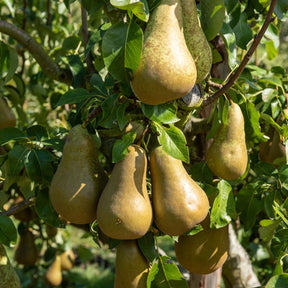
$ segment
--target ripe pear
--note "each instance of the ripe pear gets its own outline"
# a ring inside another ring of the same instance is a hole
[[[72,249],[69,249],[60,254],[61,264],[61,269],[63,272],[63,270],[67,271],[72,269],[75,263],[75,255]]]
[[[248,160],[246,144],[245,139],[244,118],[241,110],[238,104],[233,102],[228,109],[227,122],[221,124],[209,148],[208,148],[206,157],[208,166],[215,175],[221,178],[228,180],[234,180],[238,178],[243,175],[246,170]]]
[[[147,260],[144,256],[139,248],[136,240],[123,240],[117,247],[116,256],[115,273],[115,277],[114,288],[147,288],[147,279],[149,266],[149,262]]]
[[[178,260],[180,265],[192,273],[199,274],[207,274],[211,273],[215,271],[223,265],[226,260],[228,256],[229,243],[228,230],[228,224],[224,227],[217,229],[210,229],[210,221],[209,216],[201,223],[203,230],[194,235],[181,235],[175,243],[174,249]]]
[[[79,125],[75,125],[70,131],[64,146],[62,158],[59,164],[56,172],[53,177],[50,188],[50,196],[51,202],[55,210],[67,221],[77,224],[86,224],[95,221],[97,205],[99,197],[107,182],[108,178],[98,160],[95,142],[86,129]]]
[[[3,245],[0,242],[0,288],[20,288],[21,286],[20,280],[10,261],[8,257],[5,249]]]
[[[16,126],[16,118],[13,112],[6,102],[1,96],[0,99],[0,129],[2,129],[6,127],[11,126],[13,127]]]
[[[38,250],[34,240],[34,236],[30,230],[26,230],[21,234],[20,235],[20,239],[15,251],[14,257],[16,261],[18,264],[22,264],[26,266],[34,266],[38,259]]]
[[[162,232],[171,236],[180,235],[188,231],[204,220],[209,210],[209,202],[205,192],[201,188],[189,175],[185,169],[181,161],[171,156],[165,152],[161,145],[152,151],[150,159],[150,166],[152,185],[152,200],[154,211],[154,220],[157,226]]]
[[[131,87],[137,97],[144,103],[152,105],[158,105],[176,99],[183,97],[191,90],[195,83],[197,76],[197,72],[195,63],[187,47],[184,36],[183,27],[182,10],[180,0],[162,0],[158,6],[153,10],[144,33],[144,41],[139,65],[131,82]]]
[[[182,9],[183,13],[183,26],[184,34],[187,46],[195,62],[197,71],[197,76],[196,83],[199,83],[206,78],[212,66],[212,51],[203,30],[202,29],[199,17],[198,16],[196,2],[195,0],[181,0]]]
[[[61,259],[59,255],[56,255],[56,256],[54,260],[50,266],[48,268],[44,276],[44,279],[47,284],[54,287],[60,285],[62,281],[61,261]]]
[[[152,222],[152,208],[147,191],[146,180],[147,160],[145,151],[140,146],[134,145],[130,145],[128,148],[129,152],[124,159],[116,163],[113,168],[110,178],[103,192],[100,197],[97,209],[97,219],[100,229],[109,237],[122,240],[123,239],[128,240],[140,238],[148,231]]]
[[[18,220],[22,222],[28,222],[34,218],[34,214],[32,209],[29,207],[28,207],[13,215],[17,220]],[[20,194],[15,200],[13,206],[18,204],[25,200]]]

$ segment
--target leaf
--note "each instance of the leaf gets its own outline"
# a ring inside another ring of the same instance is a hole
[[[42,190],[37,190],[35,194],[36,194],[36,198],[35,209],[40,218],[49,224],[56,227],[63,228],[65,227],[65,225],[59,218],[57,213],[54,209],[50,201],[49,196],[49,191],[48,189],[44,189]]]
[[[269,279],[268,283],[265,286],[265,288],[281,288],[288,287],[288,273],[284,273],[282,274],[276,275]]]
[[[277,231],[272,240],[271,245],[271,250],[275,258],[278,258],[279,255],[283,253],[287,253],[288,241],[288,229],[282,229],[278,231]]]
[[[86,100],[93,96],[85,89],[81,88],[75,88],[77,89],[70,90],[63,94],[56,105],[56,106],[60,106],[66,104],[76,104]]]
[[[4,4],[5,3],[9,10],[13,18],[15,15],[15,9],[14,11],[13,5],[11,0],[3,0]]]
[[[180,272],[177,266],[169,260],[170,258],[166,256],[160,257],[162,256],[158,256],[158,261],[155,261],[148,275],[147,284],[147,288],[188,288],[188,284]]]
[[[204,32],[208,41],[212,40],[220,31],[223,24],[223,22],[225,15],[225,8],[224,1],[222,0],[216,0],[212,1],[208,0],[201,0],[200,4],[201,10],[201,25]]]
[[[9,246],[16,243],[17,239],[17,231],[15,226],[13,222],[8,216],[4,215],[0,215],[0,243],[2,243],[7,246]]]
[[[117,119],[120,130],[122,131],[125,127],[129,121],[128,114],[127,116],[126,109],[129,105],[129,101],[125,101],[118,106],[117,111]]]
[[[12,79],[18,67],[18,56],[16,51],[12,48],[5,44],[4,42],[0,41],[0,78],[4,79],[4,82],[7,82]]]
[[[111,5],[120,9],[126,10],[129,12],[131,12],[137,17],[141,20],[147,22],[149,18],[149,9],[146,0],[140,0],[142,1],[136,0],[110,0]]]
[[[172,125],[168,128],[157,123],[157,122],[153,121],[152,124],[153,128],[157,131],[159,144],[163,146],[163,150],[170,155],[175,158],[185,162],[189,164],[189,152],[188,148],[186,144],[186,139],[182,131],[178,128]]]
[[[183,234],[187,235],[191,235],[189,236],[195,235],[204,229],[203,228],[201,225],[202,224],[198,224],[196,225],[189,231]]]
[[[244,228],[245,230],[246,231],[252,228],[256,221],[256,217],[261,210],[263,209],[264,203],[263,199],[257,199],[256,194],[256,189],[258,185],[257,181],[256,183],[250,183],[243,187],[239,192],[237,196],[236,207],[241,219],[244,224]]]
[[[235,219],[237,215],[236,213],[234,197],[231,185],[226,181],[222,180],[218,183],[217,188],[219,192],[216,198],[215,199],[212,207],[210,219],[211,219],[211,225],[210,223],[211,228],[220,228],[225,226],[230,223],[232,219]]]
[[[71,70],[73,77],[73,87],[77,88],[78,87],[82,86],[85,80],[86,69],[85,69],[82,61],[79,56],[80,55],[71,55],[67,56],[68,61],[70,70]]]
[[[154,235],[152,232],[148,232],[142,237],[137,240],[139,246],[142,252],[149,262],[153,262],[158,255],[158,254],[155,248],[155,242]]]
[[[10,141],[14,141],[23,139],[27,138],[25,133],[17,128],[13,127],[6,127],[0,130],[0,145],[4,145],[10,142]]]
[[[288,5],[287,0],[278,0],[275,7],[274,12],[279,19],[281,19],[285,16],[283,15],[287,15]]]
[[[126,68],[131,69],[133,74],[138,66],[140,59],[141,54],[143,33],[139,26],[131,20],[130,24],[119,22],[116,24],[111,26],[106,32],[103,37],[102,44],[102,51],[104,63],[108,70],[114,78],[120,81],[125,82],[129,82],[129,77]]]
[[[249,41],[253,38],[253,34],[251,30],[251,29],[247,23],[248,16],[247,15],[244,11],[240,14],[240,18],[235,27],[233,27],[233,30],[235,34],[236,38],[236,44],[241,48],[245,50],[247,49],[247,45]]]
[[[46,139],[50,136],[48,136],[48,132],[46,128],[46,127],[39,125],[35,125],[28,128],[27,128],[26,132],[28,137],[33,139],[34,138],[36,139],[34,140],[41,141],[42,139]]]
[[[112,151],[112,162],[115,163],[119,162],[120,161],[125,158],[125,156],[129,153],[128,148],[134,141],[137,135],[135,131],[131,131],[123,135],[122,139],[120,140],[116,140],[113,146]]]
[[[25,160],[29,151],[30,150],[26,147],[21,145],[16,145],[9,151],[8,156],[8,158],[10,170],[9,173],[11,176],[15,176],[19,174],[24,167]]]
[[[282,166],[279,172],[279,180],[281,185],[284,189],[288,190],[288,165],[283,165],[285,166]]]
[[[117,116],[118,94],[113,94],[104,100],[101,105],[103,111],[101,120],[98,124],[105,128],[110,128],[115,124],[115,120],[117,120]]]
[[[159,123],[168,124],[177,122],[180,120],[177,116],[177,108],[175,104],[176,103],[167,103],[160,105],[149,105],[142,103],[141,104],[141,108],[144,115],[151,120]]]
[[[260,239],[261,239],[265,242],[267,242],[267,243],[271,241],[275,233],[276,228],[277,228],[281,221],[282,220],[276,220],[266,219],[262,219],[259,224],[262,226],[257,230],[259,231]]]

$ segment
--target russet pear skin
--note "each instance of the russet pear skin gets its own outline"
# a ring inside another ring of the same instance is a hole
[[[197,76],[196,83],[200,83],[202,81],[206,78],[210,71],[212,66],[212,51],[210,47],[206,37],[202,29],[200,21],[198,16],[196,2],[195,0],[181,0],[182,9],[183,13],[183,29],[186,42],[188,48],[195,62],[197,71]]]
[[[16,118],[12,110],[11,109],[2,97],[0,95],[0,130],[6,127],[15,127],[16,125]]]
[[[115,239],[126,240],[136,239],[144,236],[151,226],[152,220],[152,206],[147,191],[146,182],[147,160],[145,151],[139,145],[132,145],[128,146],[129,152],[124,159],[115,164],[108,182],[99,200],[97,211],[97,221],[101,230],[107,236]]]
[[[149,263],[142,253],[138,245],[136,240],[123,240],[116,248],[115,278],[114,288],[147,288],[147,279],[149,267]]]
[[[210,223],[208,216],[202,224],[203,230],[194,235],[183,235],[179,236],[178,241],[176,241],[174,246],[176,257],[178,260],[180,265],[192,273],[199,274],[208,274],[214,272],[224,264],[228,256],[229,244],[228,225],[218,229],[212,229],[209,227]]]
[[[131,87],[137,97],[144,103],[151,105],[156,105],[164,103],[183,97],[191,90],[195,83],[197,76],[197,72],[195,63],[187,47],[185,40],[183,31],[182,10],[180,0],[163,0],[152,12],[144,33],[144,41],[139,65],[131,82]]]
[[[14,269],[8,257],[5,249],[3,245],[0,243],[0,288],[20,288],[21,286],[20,280],[18,275]]]
[[[209,210],[209,202],[205,192],[201,188],[189,175],[185,169],[181,161],[172,157],[163,150],[162,146],[159,146],[152,151],[150,159],[150,166],[152,185],[152,201],[154,212],[154,220],[158,228],[164,233],[171,236],[180,235],[188,231],[204,220]]]
[[[54,260],[48,268],[44,276],[44,279],[47,284],[54,287],[58,286],[61,284],[63,277],[62,278],[61,263],[61,259],[59,255],[56,255],[55,259]]]
[[[96,220],[96,212],[98,200],[103,189],[108,181],[108,177],[98,160],[96,145],[93,139],[85,128],[80,125],[76,125],[70,130],[64,146],[62,158],[54,175],[50,187],[50,199],[54,208],[65,220],[75,224],[86,224]]]
[[[26,266],[33,266],[38,260],[38,250],[35,241],[33,233],[29,230],[27,230],[20,234],[20,239],[16,247],[15,253],[14,256],[15,261],[19,264],[22,264]]]
[[[234,180],[242,176],[246,170],[248,161],[247,151],[245,137],[244,118],[239,105],[233,102],[228,109],[227,122],[221,124],[209,148],[208,147],[206,158],[208,166],[215,175],[226,180]]]

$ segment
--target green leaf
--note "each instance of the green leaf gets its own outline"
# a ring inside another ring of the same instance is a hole
[[[67,56],[68,61],[70,70],[71,70],[73,77],[73,87],[77,88],[78,87],[82,86],[85,80],[86,69],[85,68],[82,61],[79,56],[80,55],[71,55]]]
[[[287,16],[288,4],[286,0],[278,0],[276,4],[276,6],[274,10],[274,12],[279,19],[282,19],[286,14]]]
[[[263,199],[258,199],[256,193],[256,189],[259,184],[257,182],[255,183],[250,183],[243,187],[239,192],[237,196],[236,207],[241,219],[244,224],[244,227],[245,231],[246,231],[252,228],[256,221],[256,217],[261,210],[263,209],[264,203]]]
[[[288,287],[288,273],[284,273],[282,274],[276,275],[271,278],[265,286],[265,288],[281,288]]]
[[[283,165],[285,166],[282,166],[279,172],[279,180],[281,185],[284,189],[288,190],[288,165]]]
[[[116,140],[113,146],[112,151],[112,162],[115,163],[116,163],[124,159],[128,152],[128,148],[134,141],[137,135],[135,131],[131,131],[123,135],[122,139],[120,140]]]
[[[159,123],[168,124],[177,122],[180,120],[177,116],[177,106],[173,103],[167,103],[159,105],[149,105],[142,103],[141,104],[141,108],[144,115],[151,120]]]
[[[232,219],[235,219],[237,215],[236,213],[234,197],[231,185],[226,181],[222,180],[218,183],[217,188],[219,192],[219,193],[215,199],[212,207],[210,219],[211,219],[211,225],[210,223],[211,228],[220,228],[225,226],[230,223]]]
[[[15,141],[27,138],[26,134],[19,129],[14,127],[6,127],[0,130],[0,145],[4,145],[10,142],[11,141]]]
[[[47,139],[49,137],[48,132],[46,128],[46,127],[39,125],[35,125],[28,128],[27,128],[26,132],[28,137],[33,139],[33,138],[38,141],[42,141],[42,139]]]
[[[189,164],[189,152],[188,148],[186,144],[186,139],[182,131],[178,128],[172,125],[168,128],[164,126],[162,126],[158,123],[154,121],[151,123],[158,134],[158,138],[159,144],[163,146],[163,150],[170,155],[175,158],[185,162]]]
[[[158,255],[158,254],[155,247],[155,242],[154,235],[152,232],[148,232],[142,237],[137,240],[140,248],[145,257],[147,258],[149,262],[153,262]]]
[[[38,161],[34,149],[28,152],[28,153],[24,163],[26,171],[28,175],[28,176],[32,181],[39,182],[41,181],[41,173]]]
[[[190,230],[187,232],[183,234],[188,235],[192,236],[195,235],[204,229],[203,228],[201,225],[202,224],[198,224],[196,225]]]
[[[188,284],[180,272],[177,266],[169,260],[170,258],[166,256],[160,257],[162,256],[158,256],[158,261],[155,261],[148,275],[147,284],[147,288],[188,288]]]
[[[224,1],[222,0],[216,0],[212,1],[208,0],[201,0],[200,4],[201,10],[201,22],[202,28],[206,36],[208,41],[212,40],[220,31],[223,24],[223,22],[225,15],[225,8]]]
[[[12,48],[5,44],[4,42],[0,41],[0,78],[4,79],[4,82],[7,82],[13,78],[15,72],[18,67],[18,56],[16,51]]]
[[[0,215],[0,243],[2,243],[7,246],[9,246],[16,243],[17,239],[17,231],[15,226],[13,222],[8,216],[4,215]]]
[[[111,128],[114,124],[117,119],[118,96],[120,95],[116,94],[113,94],[104,100],[101,105],[103,113],[102,114],[101,120],[98,124],[105,128]]]
[[[147,22],[149,18],[149,9],[146,0],[140,0],[142,1],[136,0],[110,0],[111,5],[120,9],[126,10],[129,12],[131,12],[137,17],[141,20]]]
[[[234,32],[236,37],[236,44],[241,48],[245,50],[247,49],[247,45],[249,41],[253,38],[253,34],[251,30],[251,29],[247,23],[248,16],[247,15],[245,12],[242,12],[240,16],[240,18],[236,25],[233,29]]]
[[[275,233],[276,228],[277,228],[281,221],[282,220],[276,220],[266,219],[262,219],[259,224],[262,226],[257,230],[259,231],[260,239],[261,239],[265,242],[267,242],[267,243],[271,241]]]
[[[8,8],[12,16],[13,18],[15,14],[15,11],[13,7],[13,4],[11,0],[2,0],[6,5]]]
[[[125,82],[129,82],[129,76],[127,72],[135,72],[138,66],[140,59],[141,54],[143,33],[139,26],[131,20],[130,24],[120,22],[116,24],[111,26],[106,32],[103,37],[102,46],[102,51],[104,63],[108,70],[114,78],[120,81]],[[126,71],[129,69],[131,71]]]
[[[93,96],[85,89],[81,88],[75,88],[77,89],[70,90],[63,94],[56,105],[56,106],[60,106],[66,104],[76,104],[86,100]]]
[[[59,218],[57,213],[54,209],[50,201],[49,196],[49,191],[48,189],[45,189],[41,190],[37,190],[36,193],[36,198],[35,209],[40,218],[49,224],[56,227],[63,228],[65,227],[65,225]]]
[[[24,167],[25,160],[29,151],[30,150],[26,147],[21,145],[16,145],[9,151],[8,156],[8,158],[10,170],[9,173],[11,176],[15,176],[19,174]]]
[[[275,258],[278,258],[280,254],[285,253],[287,253],[288,241],[288,229],[282,229],[278,231],[277,231],[272,240],[271,245],[271,250]]]
[[[129,101],[125,101],[118,106],[117,111],[117,119],[120,130],[122,131],[125,127],[129,121],[128,114],[127,116],[126,109],[129,105]]]

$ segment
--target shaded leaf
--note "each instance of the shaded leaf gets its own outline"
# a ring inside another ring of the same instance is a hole
[[[88,99],[89,98],[93,96],[85,89],[81,88],[75,88],[77,89],[70,90],[63,94],[56,105],[56,106],[60,106],[66,104],[76,104]]]
[[[9,173],[11,176],[15,176],[19,174],[20,172],[24,167],[25,160],[29,151],[30,150],[26,147],[21,145],[16,145],[9,151],[8,156],[9,166],[10,170]]]
[[[281,288],[288,287],[288,273],[284,273],[282,274],[276,275],[271,278],[265,286],[265,288]]]
[[[27,138],[25,133],[17,128],[13,127],[6,127],[0,130],[0,145],[2,145],[6,144],[11,141],[15,141]]]
[[[2,243],[7,246],[10,246],[11,244],[15,244],[17,240],[17,231],[15,226],[13,222],[8,216],[4,215],[0,215],[0,243]]]
[[[158,254],[155,247],[155,242],[154,235],[152,232],[148,232],[142,237],[137,240],[140,248],[145,257],[147,258],[149,262],[153,262],[158,255]]]

